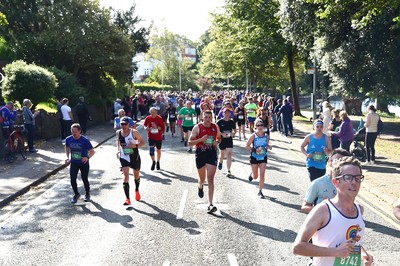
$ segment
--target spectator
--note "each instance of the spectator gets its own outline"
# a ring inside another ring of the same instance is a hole
[[[76,113],[78,118],[78,121],[81,127],[81,132],[84,136],[86,134],[87,128],[87,122],[88,118],[90,121],[91,119],[87,106],[84,101],[84,97],[82,95],[80,98],[79,96],[79,101],[75,108]]]
[[[114,130],[118,130],[122,128],[121,127],[120,122],[123,117],[126,117],[126,113],[125,113],[124,109],[120,109],[119,111],[118,109],[118,117],[114,118]],[[128,116],[129,123],[129,127],[132,128],[136,129],[136,126],[133,120],[129,117]]]
[[[123,108],[122,104],[121,103],[121,99],[117,98],[114,103],[114,118],[117,117],[118,117],[118,110]]]
[[[63,116],[64,134],[62,138],[64,143],[66,137],[70,134],[67,133],[70,132],[72,124],[73,124],[73,117],[71,108],[68,106],[69,102],[70,101],[66,98],[65,97],[62,101],[63,105],[60,109]]]
[[[378,126],[379,116],[376,112],[374,105],[370,105],[368,108],[368,112],[366,116],[366,120],[364,125],[366,129],[365,142],[366,151],[367,155],[367,164],[375,164],[375,143],[378,133]]]
[[[7,102],[7,104],[0,109],[0,127],[1,125],[3,131],[3,135],[5,139],[8,138],[8,137],[11,132],[13,123],[17,115],[16,109],[14,107],[14,103],[10,101],[11,102]]]
[[[352,121],[350,119],[346,111],[342,111],[338,114],[342,122],[339,128],[339,131],[335,133],[334,131],[331,135],[336,136],[339,138],[340,142],[340,147],[345,150],[349,151],[350,146],[354,138],[353,127]]]
[[[329,130],[332,131],[336,132],[339,131],[340,125],[341,123],[339,115],[339,110],[335,109],[333,109],[331,113],[332,120],[331,121],[329,126]],[[335,149],[339,147],[340,146],[340,142],[338,137],[333,135],[331,135],[332,150],[333,149]]]
[[[33,140],[34,142],[35,128],[35,120],[36,116],[38,116],[40,112],[37,109],[33,114],[30,108],[32,107],[32,102],[28,99],[24,99],[23,102],[23,106],[22,110],[23,112],[24,126],[28,133],[28,144],[29,152],[34,153],[38,152],[36,151],[38,150],[34,148]]]
[[[57,103],[57,113],[59,118],[60,126],[60,134],[61,140],[63,140],[65,135],[64,131],[63,116],[61,110],[62,105],[63,107],[62,99],[63,101],[63,98],[59,98],[59,101]]]
[[[282,122],[283,126],[283,129],[286,136],[290,135],[293,135],[293,126],[292,122],[293,110],[288,99],[285,99],[283,102],[283,106],[281,107],[279,111],[279,116],[280,114]]]
[[[331,110],[333,109],[329,102],[325,101],[322,104],[322,118],[324,123],[324,127],[323,131],[326,135],[328,133],[330,125],[331,119],[332,121],[331,114]]]

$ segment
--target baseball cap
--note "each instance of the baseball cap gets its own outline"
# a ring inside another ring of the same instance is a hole
[[[223,111],[223,112],[230,111],[228,112],[232,111],[228,108],[224,108]]]
[[[120,121],[120,124],[129,124],[129,117],[125,116],[126,117],[122,117]]]

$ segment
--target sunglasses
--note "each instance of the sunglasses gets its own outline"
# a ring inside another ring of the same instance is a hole
[[[263,127],[265,125],[259,124],[255,126],[259,127]]]

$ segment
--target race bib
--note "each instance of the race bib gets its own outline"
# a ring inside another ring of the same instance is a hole
[[[158,128],[151,128],[150,132],[152,133],[150,134],[158,134]]]
[[[81,160],[82,158],[81,152],[79,151],[72,151],[71,154],[71,159],[77,160]]]
[[[265,148],[263,147],[258,147],[256,150],[256,152],[257,156],[261,156],[265,157],[267,153]]]
[[[175,118],[175,115],[170,115],[170,118]]]
[[[322,161],[324,158],[324,154],[322,153],[316,152],[312,154],[312,159],[315,161]]]
[[[349,256],[344,258],[336,258],[334,264],[334,266],[345,265],[357,266],[361,266],[361,261],[362,263],[361,256],[361,246],[359,245],[356,246],[355,245]]]
[[[192,121],[192,117],[190,116],[186,116],[185,119],[186,120],[190,121],[191,119]]]
[[[212,136],[208,136],[206,140],[205,139],[204,144],[208,145],[212,145],[214,142],[214,137]]]
[[[244,116],[243,115],[239,115],[238,118],[239,119],[244,119]]]
[[[133,154],[133,148],[123,148],[123,152],[126,156],[127,155]]]
[[[228,138],[232,136],[232,133],[230,132],[224,132],[224,137]]]

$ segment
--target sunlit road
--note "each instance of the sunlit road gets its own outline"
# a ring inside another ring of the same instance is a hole
[[[96,149],[96,154],[91,160],[90,180],[92,189],[92,202],[79,201],[75,206],[70,204],[72,192],[69,182],[68,168],[62,171],[41,186],[0,211],[0,265],[96,265],[306,265],[308,258],[294,256],[291,252],[291,245],[305,217],[299,210],[304,194],[309,182],[303,160],[298,147],[272,133],[273,150],[270,152],[265,189],[266,200],[257,198],[257,180],[251,183],[247,180],[250,170],[248,155],[244,148],[245,142],[234,141],[234,159],[232,171],[236,178],[230,179],[224,175],[226,165],[222,171],[217,171],[215,201],[219,211],[215,216],[207,214],[207,196],[200,200],[197,195],[197,173],[193,154],[189,154],[180,142],[180,138],[173,138],[168,134],[164,143],[160,171],[151,171],[147,147],[140,151],[142,161],[141,202],[133,202],[131,207],[123,206],[124,196],[122,185],[122,176],[116,156],[115,137]],[[375,256],[375,265],[400,265],[400,233],[398,224],[389,222],[366,207],[364,217],[368,228],[365,235],[364,247]],[[82,195],[84,193],[82,181],[78,183]],[[132,179],[131,186],[132,194],[134,185]]]

